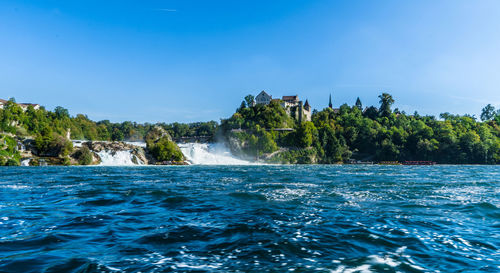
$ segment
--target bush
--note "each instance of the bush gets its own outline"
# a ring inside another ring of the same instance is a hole
[[[147,142],[147,148],[152,156],[158,161],[184,161],[184,156],[178,146],[174,142],[170,140],[168,136],[164,136],[155,142],[151,140]]]
[[[19,166],[20,164],[21,163],[17,160],[12,158],[10,159],[8,159],[5,165],[6,166]]]
[[[51,156],[60,156],[64,157],[70,154],[73,149],[73,145],[71,141],[57,134],[53,133],[50,133],[45,135],[38,135],[35,139],[35,145],[38,151],[38,155]]]
[[[82,165],[88,165],[92,164],[93,160],[93,156],[92,153],[87,146],[83,146],[81,149],[76,152],[74,156],[78,161],[79,164]]]

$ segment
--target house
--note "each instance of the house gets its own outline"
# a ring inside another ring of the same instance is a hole
[[[271,102],[272,98],[272,96],[271,96],[264,91],[261,91],[255,98],[256,104],[262,104],[267,105]]]
[[[293,95],[295,96],[284,96],[282,97],[283,105],[281,106],[285,107],[290,106],[290,107],[297,106],[299,102],[298,95]]]
[[[40,109],[40,105],[39,104],[25,103],[19,103],[18,106],[20,106],[23,111],[25,111],[27,110],[29,106],[34,106],[32,107],[36,110]],[[4,109],[5,105],[9,102],[6,100],[0,99],[0,109]]]
[[[25,103],[19,103],[21,104],[17,104],[24,110],[22,111],[26,111],[27,110],[29,106],[34,106],[32,107],[36,110],[40,109],[40,105],[39,104]]]
[[[304,105],[302,101],[300,101],[298,95],[287,96],[283,96],[282,99],[273,99],[271,95],[267,94],[265,91],[261,91],[255,98],[257,104],[262,104],[266,105],[273,101],[278,102],[285,110],[288,115],[300,122],[305,121],[311,121],[311,108],[307,99]]]
[[[311,119],[311,108],[307,99],[305,103],[303,105],[303,102],[299,100],[299,99],[298,95],[294,95],[292,96],[283,96],[282,99],[281,106],[284,108],[288,115],[289,115],[295,119],[301,121],[310,121]]]

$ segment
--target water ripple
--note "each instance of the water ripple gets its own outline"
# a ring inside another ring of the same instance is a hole
[[[44,168],[16,167],[0,169],[0,272],[286,272],[467,272],[471,271],[500,272],[500,166],[265,166],[230,166],[96,167],[90,168],[68,167],[48,167]]]

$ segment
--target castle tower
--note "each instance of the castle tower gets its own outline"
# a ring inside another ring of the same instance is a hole
[[[307,98],[304,105],[304,109],[307,111],[310,111],[310,106]]]
[[[329,108],[332,109],[333,108],[331,95],[330,93],[329,100]]]
[[[302,101],[299,101],[298,112],[299,117],[298,115],[299,124],[300,123],[302,123],[303,119],[303,114],[304,108],[303,110],[303,105]]]

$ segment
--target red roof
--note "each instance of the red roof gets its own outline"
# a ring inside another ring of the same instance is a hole
[[[283,96],[282,100],[285,101],[298,101],[298,95],[294,95],[296,96]]]

